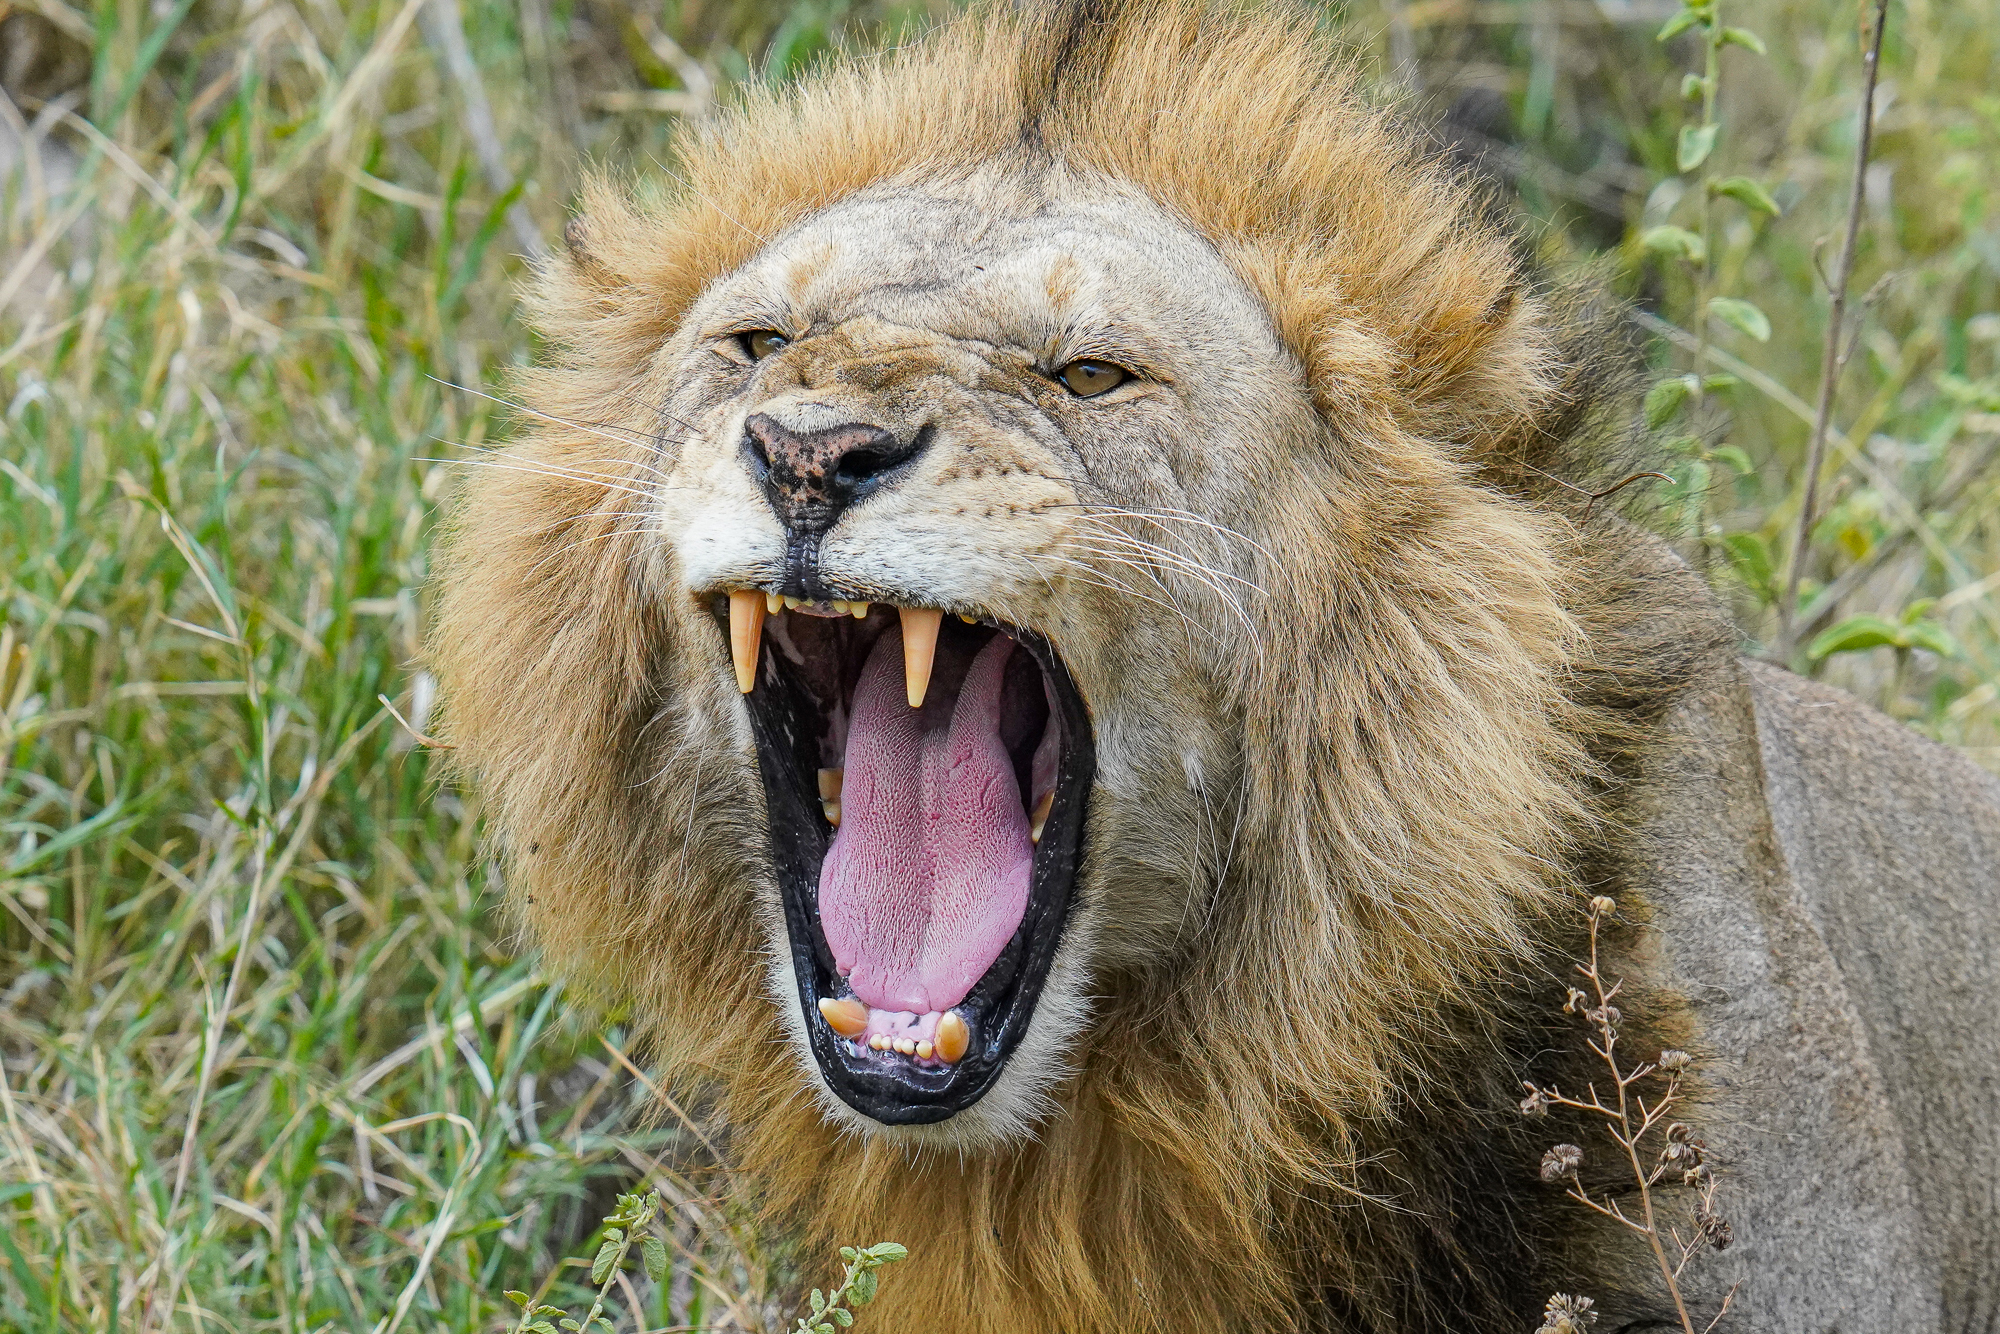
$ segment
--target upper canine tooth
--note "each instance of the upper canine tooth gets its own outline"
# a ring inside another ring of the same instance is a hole
[[[932,671],[943,611],[936,609],[899,608],[903,638],[908,701],[911,707],[922,706]]]
[[[970,1040],[969,1028],[965,1020],[957,1011],[953,1010],[942,1015],[936,1027],[934,1049],[937,1058],[949,1064],[955,1064],[966,1054]]]
[[[830,998],[823,998],[818,1001],[818,1010],[828,1025],[842,1037],[851,1039],[859,1037],[866,1029],[869,1017],[867,1006],[856,1000],[838,1000]]]
[[[748,694],[753,690],[759,655],[762,628],[766,613],[764,595],[755,589],[733,590],[729,595],[731,650],[737,682],[742,693]]]

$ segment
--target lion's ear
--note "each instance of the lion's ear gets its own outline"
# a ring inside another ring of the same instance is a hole
[[[571,218],[563,229],[562,237],[569,261],[577,276],[596,286],[607,287],[614,285],[616,278],[592,247],[592,220],[582,214]]]

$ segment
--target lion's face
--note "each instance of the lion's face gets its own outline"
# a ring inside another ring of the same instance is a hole
[[[1201,929],[1201,891],[1228,857],[1238,742],[1218,704],[1257,656],[1245,604],[1258,595],[1256,480],[1312,416],[1301,378],[1261,307],[1210,247],[1150,202],[1048,170],[1031,179],[993,169],[950,187],[879,187],[806,218],[704,293],[664,355],[663,432],[680,443],[650,516],[668,553],[658,597],[691,620],[709,672],[737,683],[767,806],[778,898],[764,912],[782,1005],[807,1067],[863,1127],[945,1125],[902,1133],[974,1143],[1024,1131],[1087,1015],[1093,978],[1161,966],[1183,932]],[[741,743],[713,763],[751,763]]]

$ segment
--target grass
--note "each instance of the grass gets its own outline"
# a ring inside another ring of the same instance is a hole
[[[509,1288],[576,1309],[590,1301],[588,1262],[620,1191],[661,1189],[673,1272],[612,1291],[618,1327],[779,1326],[794,1282],[834,1284],[841,1269],[756,1236],[732,1204],[698,1118],[648,1120],[649,1088],[626,1059],[618,1016],[578,1014],[509,940],[471,799],[437,789],[427,755],[377,702],[385,695],[421,730],[431,690],[417,668],[430,533],[455,455],[505,429],[483,387],[534,352],[512,309],[524,235],[554,235],[583,158],[643,168],[665,157],[668,126],[735,80],[783,77],[833,40],[882,45],[930,11],[869,5],[698,0],[645,13],[582,1],[466,5],[462,37],[497,125],[485,148],[449,62],[454,34],[406,1],[219,4],[0,0],[0,120],[52,145],[41,173],[0,165],[0,1286],[0,1329],[462,1330],[503,1328]],[[1502,94],[1520,134],[1503,156],[1551,263],[1592,265],[1649,312],[1661,377],[1701,362],[1743,381],[1684,409],[1661,519],[1739,609],[1748,645],[1774,644],[1828,303],[1814,276],[1814,240],[1840,232],[1858,74],[1852,4],[1741,0],[1728,20],[1760,31],[1771,54],[1723,53],[1715,170],[1754,175],[1785,209],[1777,219],[1717,211],[1707,278],[1641,248],[1646,229],[1694,217],[1675,159],[1689,49],[1652,42],[1664,9],[1427,0],[1330,12],[1328,20],[1433,109],[1470,87]],[[1871,615],[1907,640],[1794,660],[2000,769],[2000,102],[1986,85],[2000,56],[1996,4],[1911,0],[1893,11],[1854,293],[1875,293],[1842,392],[1804,595],[1839,594],[1813,633]],[[1769,314],[1769,342],[1691,320],[1702,281]]]

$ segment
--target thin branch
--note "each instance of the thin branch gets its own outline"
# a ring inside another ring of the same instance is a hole
[[[1873,29],[1864,59],[1864,83],[1860,108],[1860,126],[1849,195],[1845,237],[1831,290],[1832,304],[1823,347],[1819,393],[1806,465],[1805,488],[1795,534],[1785,596],[1780,608],[1781,656],[1789,659],[1794,643],[1793,626],[1818,495],[1828,432],[1838,381],[1853,347],[1842,350],[1847,293],[1856,255],[1873,129],[1874,102],[1889,0],[1874,0]]]

